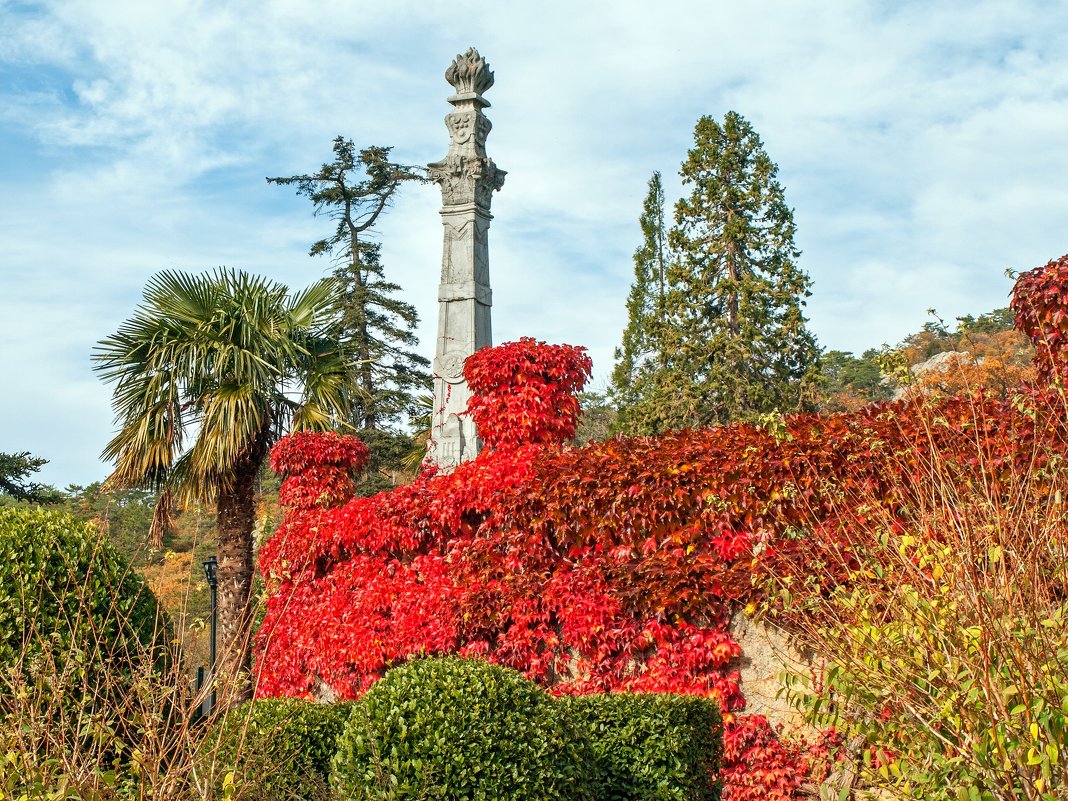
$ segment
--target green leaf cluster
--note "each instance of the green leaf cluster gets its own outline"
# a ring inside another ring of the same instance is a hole
[[[1031,610],[1004,606],[992,591],[980,592],[980,607],[973,606],[954,579],[952,565],[967,557],[948,547],[905,535],[895,547],[933,578],[920,584],[894,576],[892,603],[867,587],[838,589],[834,601],[851,622],[821,631],[822,640],[835,643],[835,654],[816,687],[806,675],[787,676],[786,693],[815,726],[833,726],[849,736],[860,735],[871,747],[861,753],[864,781],[894,792],[897,797],[943,801],[998,801],[1021,798],[1049,801],[1063,800],[1068,783],[1068,607],[1062,600],[1049,603],[1036,592]],[[1005,548],[995,546],[972,556],[983,573],[995,574],[1007,558]],[[874,560],[861,560],[863,569],[875,570]]]
[[[94,527],[62,512],[38,508],[0,507],[0,666],[27,665],[46,652],[57,660],[76,657],[84,661],[84,671],[124,671],[127,658],[141,649],[159,649],[161,656],[166,652],[167,632],[154,596],[138,575]]]
[[[436,799],[440,801],[511,799],[518,801],[566,801],[595,798],[587,746],[553,698],[516,671],[476,660],[449,657],[419,660],[391,670],[357,703],[342,735],[334,765],[335,788],[343,798],[380,799]]]
[[[706,698],[666,694],[632,694],[621,693],[559,698],[575,724],[589,739],[595,762],[598,801],[719,801],[721,790],[717,777],[722,753],[722,726],[718,703]]]
[[[232,798],[272,798],[314,801],[328,796],[331,762],[337,747],[337,742],[352,708],[352,703],[321,704],[295,699],[260,699],[232,708],[217,721],[202,745],[198,759],[202,776],[210,776],[217,796],[224,792],[223,783],[233,787]]]

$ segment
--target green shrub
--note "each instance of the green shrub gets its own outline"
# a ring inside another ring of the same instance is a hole
[[[898,456],[919,467],[913,481],[894,490],[900,499],[891,505],[860,495],[845,502],[864,509],[862,525],[836,528],[834,548],[843,561],[827,565],[817,585],[821,591],[785,606],[792,632],[825,668],[816,677],[803,670],[787,680],[787,694],[816,728],[834,727],[842,737],[859,742],[857,783],[894,798],[933,801],[1064,801],[1068,796],[1068,513],[1060,497],[1066,472],[1062,452],[1035,453],[1025,468],[996,466],[989,433],[976,432],[959,451],[945,453],[924,442]],[[1049,459],[1050,469],[1035,469]]]
[[[0,775],[12,778],[0,793],[30,794],[35,784],[56,782],[90,795],[102,786],[114,787],[118,775],[139,781],[169,759],[173,750],[165,733],[180,711],[186,687],[173,681],[177,672],[169,629],[150,590],[94,526],[57,511],[20,507],[0,508],[0,742],[4,747]]]
[[[621,693],[559,698],[576,725],[588,736],[597,763],[598,801],[717,801],[721,793],[717,778],[722,749],[722,727],[718,703],[709,699],[681,695]]]
[[[168,652],[168,635],[152,592],[93,525],[79,521],[65,513],[38,508],[0,507],[0,666],[25,665],[46,656],[63,662],[75,657],[89,669],[128,672],[131,661],[140,662],[143,650],[155,650],[154,656],[162,659]]]
[[[222,792],[224,783],[233,785],[232,798],[265,798],[318,800],[328,797],[331,761],[336,750],[337,740],[352,709],[352,703],[318,704],[296,699],[272,698],[258,700],[234,707],[215,723],[201,750],[201,773],[209,778],[217,794]]]
[[[344,799],[433,799],[437,801],[508,799],[515,801],[550,801],[591,798],[590,779],[591,763],[587,748],[552,697],[515,671],[476,660],[448,657],[419,660],[391,670],[356,704],[341,739],[334,765],[334,785]]]

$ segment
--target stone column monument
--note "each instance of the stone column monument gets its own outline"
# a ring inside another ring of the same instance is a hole
[[[488,64],[473,47],[453,61],[444,74],[456,93],[447,99],[455,108],[444,118],[451,138],[448,154],[440,161],[428,164],[430,179],[441,186],[443,205],[441,211],[444,234],[439,297],[439,320],[434,363],[434,411],[428,459],[445,472],[476,456],[482,446],[472,421],[463,415],[470,393],[461,372],[464,360],[478,349],[491,345],[491,297],[488,254],[488,234],[492,191],[501,189],[505,175],[486,154],[485,145],[492,124],[482,111],[490,105],[482,96],[495,82]]]

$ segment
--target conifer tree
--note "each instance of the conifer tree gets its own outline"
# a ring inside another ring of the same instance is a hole
[[[679,173],[691,193],[676,204],[673,226],[668,234],[669,257],[662,248],[650,251],[649,206],[653,193],[651,188],[642,223],[645,244],[636,255],[636,279],[628,305],[630,321],[613,378],[613,396],[619,404],[620,430],[626,433],[657,433],[667,429],[720,424],[773,412],[790,412],[807,408],[818,379],[819,351],[802,312],[811,282],[797,264],[799,252],[794,243],[795,223],[776,177],[778,171],[749,122],[733,111],[721,123],[703,116],[695,126],[695,142]],[[656,266],[663,266],[665,274],[663,294],[655,280]]]
[[[307,196],[315,206],[315,214],[325,214],[337,223],[333,234],[312,244],[309,255],[331,255],[337,265],[333,273],[342,287],[337,314],[342,343],[346,346],[355,379],[352,395],[353,425],[374,439],[374,432],[389,432],[417,406],[416,396],[429,387],[429,360],[413,351],[418,342],[414,332],[419,319],[415,307],[397,297],[401,286],[386,280],[380,258],[380,244],[368,240],[368,235],[405,180],[425,180],[417,168],[390,161],[390,147],[370,147],[357,151],[352,141],[339,136],[333,142],[334,161],[323,164],[318,173],[266,179],[270,183],[296,186],[297,194]]]
[[[665,311],[664,307],[668,263],[664,192],[660,172],[653,172],[639,221],[643,237],[642,245],[634,253],[634,280],[627,301],[628,323],[624,331],[621,346],[615,350],[616,363],[613,371],[609,394],[618,412],[613,429],[633,434],[651,434],[660,430],[656,386],[662,375],[665,361],[661,342]]]
[[[4,504],[8,499],[36,504],[50,504],[59,502],[62,498],[61,493],[51,486],[31,481],[30,476],[39,471],[41,467],[48,463],[47,459],[32,456],[28,451],[14,453],[0,453],[0,505]]]

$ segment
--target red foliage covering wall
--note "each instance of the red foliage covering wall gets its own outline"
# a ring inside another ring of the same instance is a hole
[[[304,431],[295,433],[281,440],[270,452],[270,466],[276,472],[286,476],[279,490],[279,501],[285,507],[305,509],[339,504],[352,497],[354,490],[352,475],[363,470],[369,462],[369,452],[365,444],[357,438],[332,432],[321,433]]]
[[[467,409],[486,445],[492,448],[512,448],[525,444],[557,445],[574,437],[580,412],[577,394],[591,375],[592,363],[584,348],[567,345],[551,345],[529,338],[522,338],[517,342],[480,350],[467,359],[464,366],[464,375],[473,393]]]
[[[1019,276],[1013,290],[1012,306],[1016,314],[1016,327],[1030,338],[1036,347],[1035,363],[1041,374],[1048,379],[1057,376],[1063,379],[1068,371],[1068,361],[1065,357],[1068,349],[1068,255],[1049,262],[1045,267],[1025,272]]]
[[[1052,447],[1063,451],[1063,408],[1037,390],[1009,404],[978,396],[871,406],[855,414],[790,416],[775,430],[744,424],[674,433],[658,438],[619,438],[574,449],[560,444],[573,435],[578,406],[573,397],[590,371],[582,350],[525,340],[475,354],[464,369],[471,386],[482,393],[470,408],[490,449],[446,475],[427,475],[392,492],[346,501],[337,476],[359,461],[349,439],[307,434],[280,443],[271,459],[294,481],[286,520],[260,554],[260,567],[272,590],[258,641],[259,695],[311,695],[321,682],[343,699],[358,695],[392,665],[418,654],[451,653],[474,655],[515,667],[560,694],[615,690],[688,692],[716,696],[728,714],[728,800],[791,798],[804,774],[805,755],[779,743],[760,721],[733,715],[745,705],[732,662],[741,652],[726,628],[730,610],[755,597],[761,572],[790,570],[839,546],[842,526],[864,526],[864,512],[850,498],[896,507],[902,490],[922,476],[921,445],[959,456],[960,479],[994,481]],[[1042,357],[1057,365],[1063,345],[1068,305],[1068,261],[1061,260],[1021,278],[1014,301],[1023,329],[1046,344]],[[1026,306],[1033,290],[1043,301]]]

